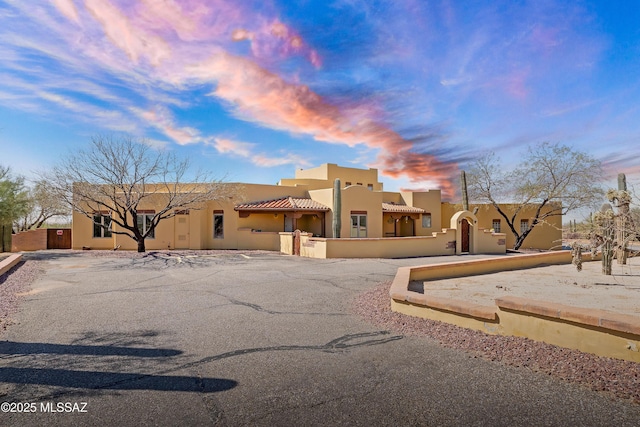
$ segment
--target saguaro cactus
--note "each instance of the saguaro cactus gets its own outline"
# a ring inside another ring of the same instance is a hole
[[[616,220],[617,221],[616,228],[616,238],[617,242],[616,253],[617,263],[621,265],[626,264],[628,251],[629,225],[628,219],[630,214],[630,207],[629,209],[630,199],[627,193],[626,175],[623,172],[618,175],[618,189],[619,197],[617,201],[619,211]]]
[[[466,174],[464,170],[462,170],[461,173],[461,179],[460,177],[461,184],[462,202],[463,206],[463,210],[467,211],[468,209],[469,211],[468,194],[467,187]]]
[[[340,238],[341,224],[341,182],[339,178],[336,178],[334,182],[333,201],[333,217],[332,222],[333,238]]]
[[[623,191],[627,191],[626,176],[624,173],[619,173],[618,176],[618,190]]]
[[[615,214],[610,204],[605,203],[595,217],[595,221],[601,229],[602,233],[601,237],[602,241],[601,249],[602,255],[602,273],[605,275],[612,275],[612,263],[614,252],[614,241],[615,229],[614,222]]]

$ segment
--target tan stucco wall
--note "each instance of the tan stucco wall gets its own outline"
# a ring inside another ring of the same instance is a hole
[[[456,251],[450,244],[455,238],[455,230],[444,230],[443,232],[435,233],[431,236],[392,238],[342,238],[338,239],[306,237],[302,237],[302,245],[301,255],[316,258],[384,258],[430,256],[441,255],[453,255]]]
[[[292,186],[301,184],[307,185],[310,190],[324,188],[332,187],[336,178],[340,178],[342,188],[346,187],[348,182],[355,186],[359,183],[366,188],[371,185],[374,191],[382,191],[383,185],[378,180],[378,173],[377,169],[363,169],[343,167],[333,164],[324,164],[315,168],[296,170],[295,178],[281,179],[279,184]]]
[[[579,321],[569,321],[559,318],[544,316],[524,310],[513,310],[499,307],[500,326],[500,334],[523,337],[563,347],[575,349],[605,357],[610,357],[637,362],[640,362],[640,335],[628,333],[600,326],[588,325],[588,320],[584,319],[585,323]],[[577,313],[587,309],[571,308],[572,312]],[[538,301],[537,304],[544,305],[553,305],[548,302]],[[608,313],[609,317],[623,317],[612,313]],[[598,310],[588,310],[592,313]],[[636,322],[640,319],[636,318]]]
[[[342,207],[341,218],[341,238],[349,238],[351,235],[351,211],[366,212],[367,218],[367,238],[376,238],[383,237],[382,230],[382,193],[378,192],[372,192],[361,186],[355,185],[342,189],[342,199],[341,203]]]
[[[325,221],[325,237],[333,237],[332,220],[333,222],[333,187],[330,188],[320,189],[316,190],[312,190],[308,192],[309,196],[314,200],[323,205],[328,207],[332,210],[324,214]],[[303,231],[308,231],[306,230],[300,230]]]
[[[241,218],[234,208],[237,204],[252,201],[265,201],[288,196],[307,197],[307,186],[301,186],[296,187],[255,184],[234,184],[240,190],[232,197],[223,201],[215,201],[207,203],[207,210],[202,212],[201,231],[202,247],[214,249],[233,249],[246,248],[251,240],[244,234],[240,237],[240,230],[260,230],[267,233],[271,233],[283,231],[285,218],[281,212],[276,215],[270,212],[250,214],[248,218]],[[213,215],[215,210],[222,210],[224,215],[223,227],[224,239],[213,239]],[[266,241],[278,241],[274,236],[261,238],[256,231],[248,235],[256,239],[257,244],[263,250]],[[278,250],[279,243],[274,245],[270,250]]]
[[[476,242],[477,247],[476,249],[476,253],[487,254],[491,254],[506,253],[506,235],[503,233],[494,233],[487,229],[479,229]]]
[[[93,238],[93,225],[92,220],[80,213],[74,211],[72,215],[72,249],[81,249],[84,247],[95,249],[113,249],[115,246],[115,237],[107,238]]]
[[[442,220],[441,199],[441,190],[430,190],[426,192],[401,192],[401,196],[404,202],[409,206],[420,208],[431,214],[431,228],[422,228],[422,217],[417,219],[415,231],[417,236],[421,236],[430,235],[431,233],[441,231],[441,229],[449,226],[448,222],[444,223]]]
[[[562,234],[562,216],[552,216],[544,223],[538,224],[527,237],[521,249],[539,249],[543,250],[558,249],[561,247]],[[513,248],[515,243],[515,236],[509,228],[504,218],[500,216],[493,206],[489,205],[478,205],[471,204],[468,210],[473,211],[477,205],[478,211],[475,216],[478,220],[478,227],[488,230],[492,229],[492,223],[493,219],[501,219],[501,233],[505,234],[507,248]],[[447,224],[452,216],[461,209],[460,205],[453,204],[444,202],[441,206],[442,218],[443,223]],[[521,219],[529,219],[533,217],[535,212],[534,208],[525,209],[516,216],[515,226],[519,228]],[[514,205],[502,204],[503,209],[508,212]]]

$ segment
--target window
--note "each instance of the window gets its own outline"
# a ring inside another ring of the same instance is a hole
[[[527,220],[521,220],[520,223],[520,233],[525,233],[529,228],[529,221]]]
[[[501,231],[501,220],[499,219],[493,219],[492,222],[492,227],[495,233],[500,233]]]
[[[367,186],[368,190],[373,191],[373,184],[367,184]]]
[[[98,213],[93,215],[93,238],[108,238],[112,236],[111,227],[111,214],[104,214]]]
[[[367,217],[366,212],[351,212],[351,233],[350,237],[361,238],[367,237]]]
[[[138,211],[137,214],[137,224],[138,228],[143,235],[152,227],[152,221],[155,213],[147,213]],[[155,228],[146,236],[151,239],[155,238]]]
[[[432,221],[431,214],[429,213],[423,213],[422,216],[422,228],[431,228],[432,226]]]
[[[345,187],[351,186],[352,184],[352,183],[348,181],[346,182],[345,183]]]
[[[213,218],[213,235],[214,239],[224,239],[224,224],[223,215],[224,215],[222,210],[215,210]]]

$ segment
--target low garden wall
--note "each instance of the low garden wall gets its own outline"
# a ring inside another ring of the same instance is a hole
[[[571,255],[568,250],[548,253],[510,256],[506,257],[413,267],[403,267],[399,268],[390,289],[392,310],[408,315],[445,322],[491,334],[518,336],[608,357],[640,362],[640,317],[601,310],[589,309],[564,305],[553,302],[514,297],[497,298],[494,305],[480,305],[461,300],[432,297],[428,296],[428,281],[442,279],[492,273],[501,271],[525,269],[548,265],[571,263]],[[424,282],[425,293],[409,291],[409,283],[416,280]]]
[[[279,232],[270,232],[258,231],[247,228],[239,228],[237,236],[237,249],[249,249],[268,250],[277,251],[280,243]]]
[[[301,233],[300,255],[312,258],[399,258],[433,256],[454,255],[456,250],[456,231],[452,229],[446,229],[441,232],[434,233],[430,236],[369,238],[326,238],[314,237],[309,233]],[[495,254],[504,254],[506,250],[503,235],[483,232],[480,239],[482,243],[478,249],[477,253]],[[282,253],[293,254],[293,233],[280,233],[280,249]]]
[[[14,254],[5,258],[0,261],[0,275],[4,274],[20,262],[22,258],[22,254]]]

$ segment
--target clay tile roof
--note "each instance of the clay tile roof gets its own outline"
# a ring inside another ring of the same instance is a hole
[[[252,202],[236,205],[234,209],[237,211],[242,210],[261,211],[330,211],[328,207],[309,198],[284,197],[284,198],[275,199],[263,201]]]
[[[420,208],[407,206],[405,205],[400,205],[392,203],[388,203],[382,202],[382,208],[383,212],[407,213],[424,213],[425,211]]]

